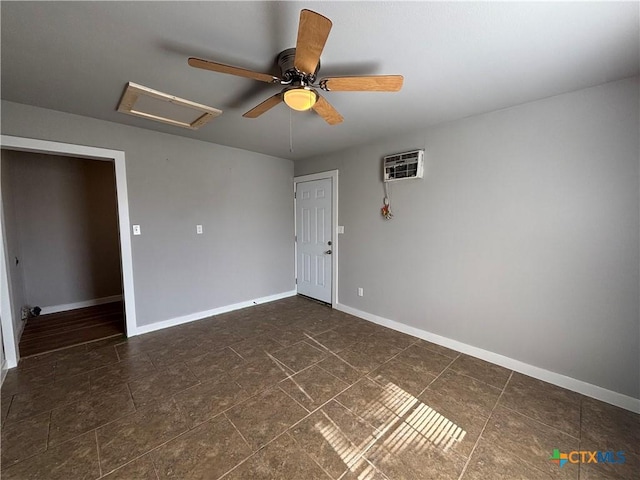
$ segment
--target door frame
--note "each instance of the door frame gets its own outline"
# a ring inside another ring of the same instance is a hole
[[[0,135],[0,149],[83,158],[114,162],[118,211],[119,239],[123,293],[125,312],[125,321],[126,335],[130,337],[137,334],[132,252],[128,196],[126,174],[125,152],[116,150],[5,135]],[[19,359],[18,339],[14,330],[12,301],[8,283],[9,277],[6,262],[6,241],[4,219],[3,215],[0,227],[0,282],[3,286],[0,290],[1,298],[0,313],[7,367],[11,368],[16,367]]]
[[[339,254],[338,225],[338,180],[339,172],[337,169],[324,172],[299,176],[295,176],[293,185],[294,193],[294,236],[295,234],[294,251],[295,256],[294,265],[294,278],[297,278],[297,254],[298,250],[297,239],[297,205],[296,200],[297,184],[305,182],[326,179],[330,179],[332,186],[331,204],[332,222],[331,228],[332,230],[332,252],[331,305],[334,309],[338,303],[338,258]],[[297,291],[297,282],[295,290]]]

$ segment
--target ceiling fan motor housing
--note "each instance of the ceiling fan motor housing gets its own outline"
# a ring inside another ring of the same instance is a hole
[[[297,84],[301,86],[306,86],[314,83],[318,72],[320,68],[320,59],[313,73],[304,73],[297,70],[294,65],[296,48],[289,48],[279,53],[276,60],[281,72],[281,77],[288,83],[293,84]]]

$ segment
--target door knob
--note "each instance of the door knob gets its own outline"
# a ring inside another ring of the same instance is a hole
[[[326,254],[332,254],[332,250],[330,249],[324,252]]]

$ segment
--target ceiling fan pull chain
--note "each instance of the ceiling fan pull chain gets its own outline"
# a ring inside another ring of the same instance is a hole
[[[292,129],[292,111],[290,108],[289,112],[290,116],[290,146],[289,150],[292,154],[293,150],[293,146]]]

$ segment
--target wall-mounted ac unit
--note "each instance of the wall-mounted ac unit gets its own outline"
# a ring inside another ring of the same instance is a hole
[[[384,182],[419,178],[423,178],[424,166],[424,150],[413,151],[395,154],[384,157],[383,168],[383,178]]]

